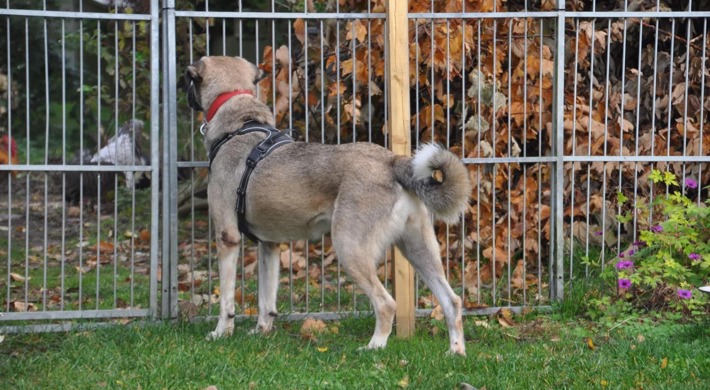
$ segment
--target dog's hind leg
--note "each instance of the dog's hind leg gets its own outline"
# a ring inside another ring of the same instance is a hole
[[[375,312],[376,320],[375,330],[371,339],[367,345],[368,349],[384,348],[391,333],[396,307],[396,303],[377,277],[374,260],[371,258],[353,259],[355,258],[342,261],[343,267],[347,273],[351,276],[358,287],[364,291],[372,303]]]
[[[279,283],[279,270],[278,245],[271,243],[259,243],[258,284],[258,303],[259,307],[258,320],[256,328],[252,333],[268,333],[272,328],[273,322],[277,314],[276,305],[278,285]]]
[[[378,278],[376,270],[376,258],[383,255],[378,252],[379,246],[374,244],[376,238],[358,234],[356,239],[351,230],[341,231],[334,229],[332,235],[334,246],[340,262],[346,273],[352,278],[355,283],[368,297],[373,305],[376,318],[376,324],[374,333],[366,348],[370,349],[381,348],[386,346],[391,331],[396,309],[396,303]]]
[[[217,250],[220,280],[220,312],[217,326],[215,330],[208,335],[208,339],[215,339],[225,336],[231,335],[234,327],[235,307],[234,297],[236,280],[236,268],[239,245],[241,238],[236,228],[231,229],[227,228],[217,227]]]
[[[465,356],[465,348],[462,321],[462,303],[460,297],[455,294],[446,279],[440,257],[440,252],[434,231],[426,211],[422,210],[411,216],[402,235],[397,241],[397,245],[422,279],[435,295],[444,312],[449,333],[450,343],[449,352]]]

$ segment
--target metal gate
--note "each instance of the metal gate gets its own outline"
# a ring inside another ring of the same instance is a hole
[[[0,206],[1,310],[2,331],[41,330],[47,331],[68,329],[80,319],[83,325],[152,317],[158,313],[159,180],[159,116],[160,112],[159,73],[159,7],[155,5],[127,8],[87,2],[49,1],[9,1],[0,11],[0,23],[3,27],[1,77],[2,157]]]
[[[259,97],[272,107],[279,127],[299,129],[306,142],[337,143],[364,141],[390,146],[388,73],[386,1],[229,2],[225,1],[97,1],[91,5],[45,0],[40,7],[29,1],[9,2],[0,12],[5,27],[0,96],[0,131],[19,141],[18,159],[0,167],[0,173],[7,178],[0,194],[0,210],[7,210],[7,218],[0,221],[0,248],[8,257],[0,266],[3,295],[2,331],[66,329],[78,318],[102,322],[125,318],[184,318],[193,321],[218,313],[217,268],[205,192],[207,163],[198,129],[203,117],[187,108],[181,77],[186,66],[204,55],[238,55],[260,65],[270,76],[259,84]],[[460,155],[475,181],[470,210],[457,226],[436,226],[449,282],[462,297],[468,314],[489,314],[501,309],[548,308],[574,280],[583,280],[619,256],[640,230],[657,223],[659,217],[636,208],[658,193],[646,181],[651,168],[667,170],[700,183],[692,197],[699,203],[707,199],[709,148],[706,132],[708,8],[693,1],[683,10],[646,2],[528,2],[411,0],[407,17],[411,83],[412,143],[439,142]],[[370,312],[369,302],[342,271],[327,235],[317,242],[301,241],[281,244],[281,283],[277,308],[294,319],[309,315],[327,318]],[[242,239],[236,296],[239,318],[256,315],[256,251],[253,243]],[[90,162],[96,153],[125,128],[132,129],[130,140],[145,145],[132,151],[128,163]],[[419,316],[436,312],[437,302],[417,279],[413,303]],[[378,271],[386,286],[391,289],[393,256],[388,250]],[[139,189],[137,177],[150,173],[149,189]],[[145,131],[135,132],[135,120],[144,120]],[[630,35],[638,36],[638,47],[625,43]],[[78,187],[76,199],[66,196]],[[12,147],[0,145],[10,156]]]

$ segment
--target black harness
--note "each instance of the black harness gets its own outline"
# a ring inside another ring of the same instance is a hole
[[[254,122],[246,122],[243,127],[235,132],[224,135],[211,146],[209,152],[209,166],[210,170],[213,161],[222,146],[234,137],[238,135],[242,135],[254,132],[261,132],[266,134],[265,138],[253,148],[246,160],[246,166],[241,178],[239,186],[237,190],[237,201],[236,208],[239,230],[254,242],[260,241],[249,230],[245,215],[246,207],[246,192],[248,185],[249,179],[258,162],[262,160],[277,148],[283,145],[294,142],[294,139],[298,139],[298,133],[292,129],[280,131],[270,126],[261,124]]]

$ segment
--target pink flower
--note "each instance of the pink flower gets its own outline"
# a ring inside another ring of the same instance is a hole
[[[697,253],[690,253],[688,256],[688,258],[694,261],[699,261],[701,260],[701,256]]]
[[[688,188],[693,189],[697,188],[698,184],[694,179],[690,178],[686,178],[685,180],[685,184]]]
[[[688,290],[683,289],[679,289],[677,292],[679,297],[682,299],[688,299],[692,298],[692,292]]]
[[[616,264],[616,268],[620,270],[630,268],[634,266],[634,262],[632,261],[621,261]]]
[[[627,289],[631,287],[632,283],[629,279],[625,279],[623,278],[618,280],[618,287],[621,289]]]

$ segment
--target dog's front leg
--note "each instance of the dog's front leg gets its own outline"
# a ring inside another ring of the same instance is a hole
[[[276,304],[279,279],[279,248],[276,244],[270,243],[259,243],[258,294],[258,301],[259,309],[257,326],[253,333],[260,333],[264,334],[270,332],[272,328],[274,320],[277,314]]]
[[[218,254],[218,260],[220,279],[220,311],[218,323],[216,329],[208,335],[208,339],[216,339],[225,336],[230,336],[233,332],[235,312],[235,305],[234,298],[236,278],[236,266],[238,254],[239,240],[228,240],[223,238],[217,240]]]

